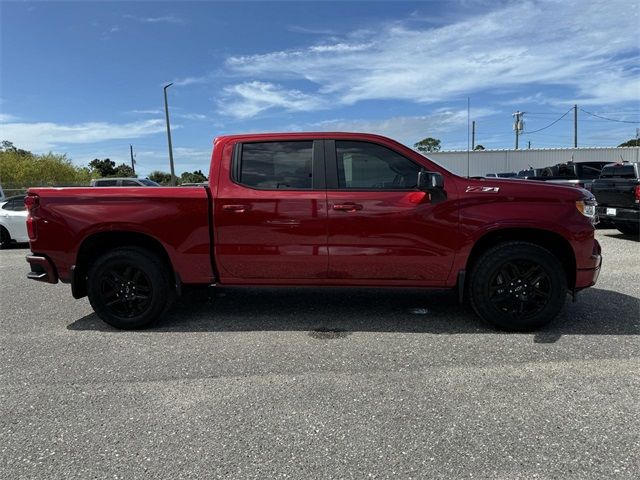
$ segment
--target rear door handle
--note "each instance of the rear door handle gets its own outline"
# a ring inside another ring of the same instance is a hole
[[[341,204],[335,204],[332,206],[333,210],[343,211],[350,212],[358,211],[363,209],[363,206],[361,204],[357,204],[349,202]]]
[[[224,205],[223,204],[222,209],[228,211],[234,211],[240,213],[244,212],[249,209],[247,205],[233,204],[227,204],[229,205]]]

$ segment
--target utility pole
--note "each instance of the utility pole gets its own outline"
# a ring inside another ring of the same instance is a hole
[[[169,155],[171,176],[171,185],[174,186],[176,185],[176,178],[175,174],[174,165],[172,145],[169,115],[167,95],[167,89],[174,83],[170,83],[164,86],[164,99],[165,111],[166,123],[168,142]]]
[[[475,128],[476,122],[474,121],[472,121],[472,136],[471,149],[474,150],[475,150]]]
[[[132,144],[130,144],[130,151],[131,165],[133,170],[134,176],[135,174],[135,162],[134,157]]]
[[[528,144],[528,149],[531,149],[531,142],[529,139]]]
[[[515,149],[517,150],[519,147],[519,135],[523,130],[524,124],[522,120],[522,116],[523,116],[525,112],[516,111],[512,116],[514,117],[514,121],[515,141]]]
[[[578,108],[577,104],[574,104],[574,148],[577,148],[577,139],[578,125],[577,114]]]

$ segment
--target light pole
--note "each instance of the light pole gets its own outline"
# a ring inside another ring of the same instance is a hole
[[[163,89],[164,91],[164,98],[165,112],[167,132],[168,142],[169,155],[171,175],[171,185],[174,186],[176,185],[176,178],[174,168],[174,164],[172,146],[171,133],[169,117],[168,105],[167,94],[167,90],[173,83],[166,84]]]

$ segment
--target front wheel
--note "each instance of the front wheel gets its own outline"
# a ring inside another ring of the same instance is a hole
[[[507,242],[499,245],[485,252],[478,260],[472,270],[468,287],[472,307],[481,318],[504,330],[517,331],[528,331],[538,328],[554,319],[563,307],[565,301],[567,287],[565,274],[562,264],[552,253],[540,246],[524,242]]]
[[[155,254],[142,248],[129,247],[115,249],[101,256],[90,268],[88,276],[88,297],[93,308],[100,318],[108,324],[120,329],[135,329],[147,327],[162,315],[170,306],[174,297],[174,291],[169,270]]]

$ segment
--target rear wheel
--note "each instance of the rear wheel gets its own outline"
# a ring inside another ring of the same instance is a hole
[[[615,227],[621,232],[626,235],[632,235],[636,236],[640,235],[640,223],[614,223]]]
[[[146,327],[155,321],[170,307],[175,295],[172,285],[170,272],[161,259],[148,250],[132,247],[115,249],[103,255],[91,266],[88,276],[88,297],[93,308],[100,318],[112,326],[122,329],[136,329]]]
[[[485,252],[478,260],[472,270],[469,283],[469,292],[472,307],[482,319],[502,329],[513,331],[526,331],[538,328],[554,319],[560,311],[565,301],[567,287],[565,273],[561,262],[549,251],[537,245],[524,242],[507,242],[499,245]]]

